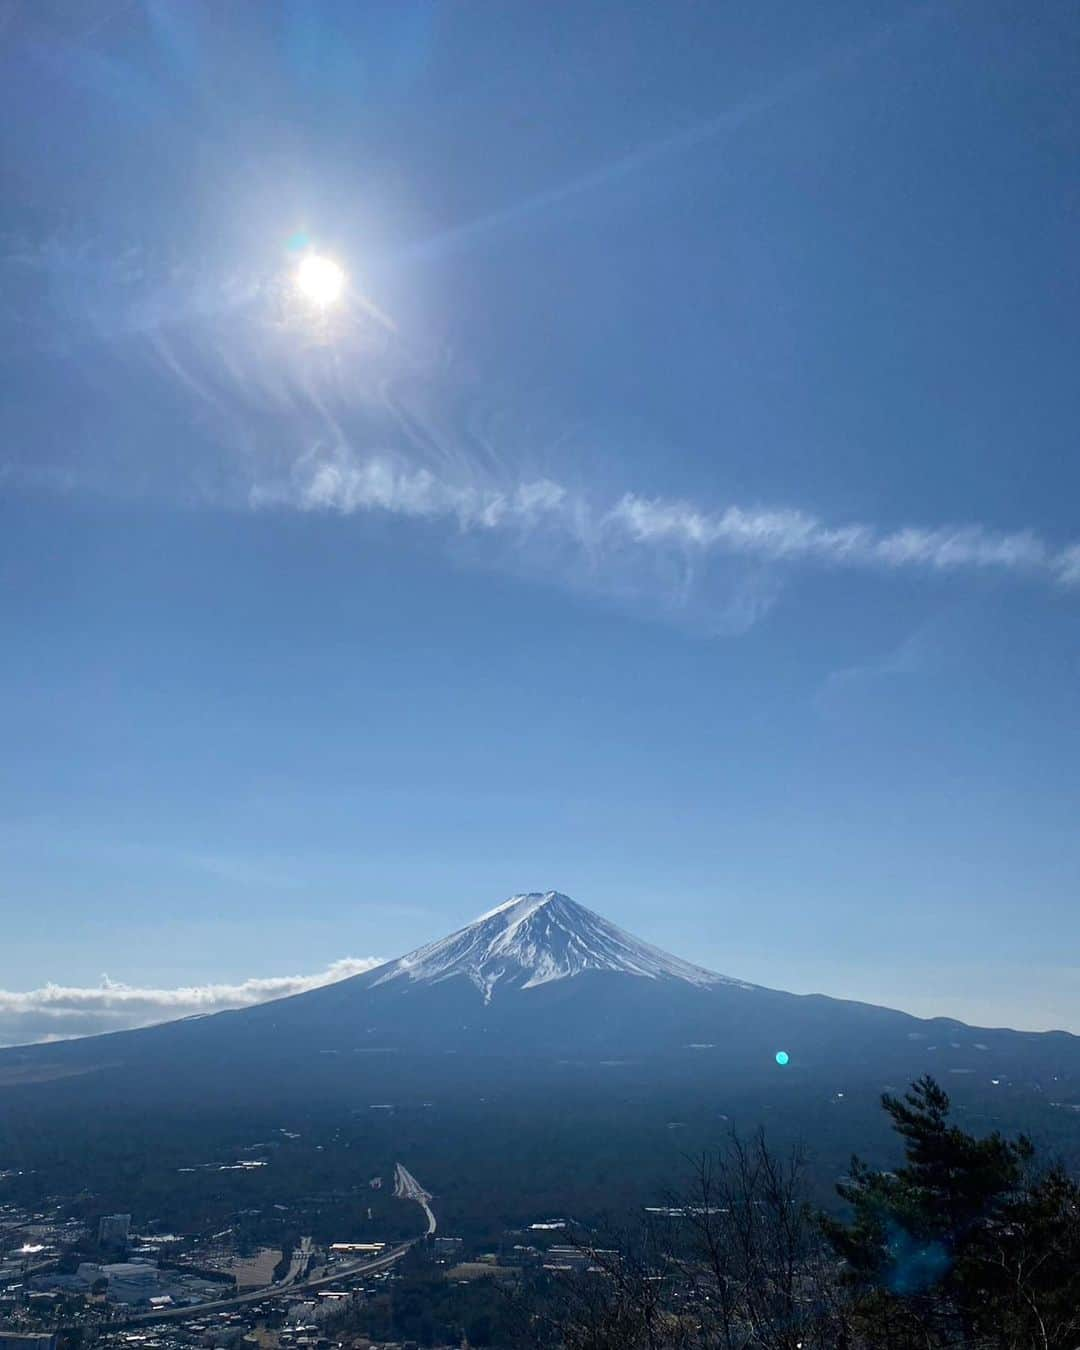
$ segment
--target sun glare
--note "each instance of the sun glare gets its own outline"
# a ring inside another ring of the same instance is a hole
[[[307,299],[318,306],[328,306],[340,300],[345,284],[345,272],[339,264],[327,257],[311,254],[304,258],[296,274],[297,289]]]

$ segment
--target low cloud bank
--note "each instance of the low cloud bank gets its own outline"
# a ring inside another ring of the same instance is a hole
[[[69,1038],[132,1028],[189,1016],[245,1007],[317,988],[365,972],[382,963],[379,958],[346,957],[313,974],[255,977],[241,982],[167,988],[138,987],[110,980],[106,975],[96,987],[71,987],[50,983],[39,989],[22,992],[0,990],[0,1047]]]

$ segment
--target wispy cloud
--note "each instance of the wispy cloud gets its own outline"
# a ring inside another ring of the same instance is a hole
[[[648,498],[628,493],[607,506],[550,479],[537,479],[506,488],[448,481],[425,468],[416,469],[388,455],[362,455],[340,447],[330,452],[315,452],[298,460],[287,480],[255,485],[250,496],[253,506],[282,505],[304,510],[333,510],[346,515],[377,510],[407,517],[451,520],[461,531],[555,532],[596,556],[610,549],[673,550],[692,560],[718,554],[768,564],[803,564],[863,570],[1024,574],[1068,585],[1080,583],[1080,544],[1053,546],[1031,531],[999,532],[980,525],[908,526],[890,530],[860,521],[833,525],[796,508],[730,506],[712,512],[691,502]]]
[[[769,608],[794,569],[1024,578],[1060,586],[1080,585],[1080,541],[1056,542],[1028,529],[1002,530],[978,523],[831,521],[784,501],[680,500],[645,494],[620,478],[619,446],[599,428],[578,463],[554,450],[565,427],[494,401],[462,361],[433,343],[418,342],[387,319],[358,276],[340,309],[316,316],[296,298],[289,256],[199,257],[184,248],[150,250],[133,240],[96,239],[58,231],[44,238],[6,240],[0,260],[0,347],[65,363],[63,387],[86,390],[87,406],[102,407],[104,432],[80,406],[79,420],[48,437],[55,459],[11,436],[0,454],[0,479],[46,490],[158,495],[225,508],[383,515],[444,525],[447,540],[464,541],[490,565],[608,598],[618,604],[722,633],[741,632]],[[418,256],[457,248],[721,138],[940,13],[939,4],[916,6],[905,20],[860,38],[710,119],[643,144],[573,180],[438,236],[413,250]],[[120,406],[130,427],[165,427],[160,448],[147,448],[144,434],[111,436]],[[585,476],[585,462],[604,467],[605,488]]]
[[[143,442],[110,445],[97,435],[67,448],[65,461],[53,465],[9,442],[0,470],[47,487],[194,498],[216,508],[387,515],[443,526],[447,540],[467,540],[488,565],[608,598],[618,604],[720,633],[742,632],[768,609],[794,569],[1023,578],[1063,587],[1080,585],[1080,541],[1055,542],[1030,529],[1001,530],[979,523],[832,521],[785,502],[712,502],[647,495],[619,482],[620,448],[601,428],[571,457],[559,421],[490,396],[462,360],[386,325],[358,282],[340,311],[313,319],[290,287],[290,261],[257,275],[239,265],[220,274],[161,267],[129,248],[109,257],[86,244],[54,239],[34,250],[8,254],[7,273],[45,272],[52,280],[50,308],[38,305],[39,287],[10,288],[26,302],[14,305],[11,342],[51,344],[58,332],[74,345],[59,358],[86,372],[88,386],[135,414],[144,399],[157,426],[162,403],[182,414],[183,436],[156,455]],[[586,463],[602,468],[607,488],[588,478]]]
[[[240,1008],[308,991],[364,972],[381,964],[380,959],[347,957],[313,974],[255,977],[239,982],[165,988],[134,986],[103,978],[100,986],[78,987],[51,984],[25,992],[0,991],[0,1045],[12,1045],[96,1034],[136,1027],[188,1016]]]
[[[862,701],[875,692],[894,691],[905,681],[926,676],[944,663],[952,640],[950,631],[941,619],[922,625],[881,657],[831,671],[817,692],[814,702],[819,713],[831,718],[843,717]]]
[[[978,525],[938,527],[911,526],[889,531],[864,523],[830,525],[811,515],[796,509],[748,509],[734,505],[711,515],[692,505],[625,496],[611,514],[640,542],[674,541],[680,545],[745,554],[776,562],[796,561],[891,570],[914,569],[937,571],[972,570],[1043,573],[1069,584],[1080,579],[1080,545],[1054,549],[1029,530],[1003,534]]]

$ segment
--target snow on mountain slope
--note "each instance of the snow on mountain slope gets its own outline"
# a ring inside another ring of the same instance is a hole
[[[655,980],[678,980],[695,985],[742,984],[674,957],[641,941],[561,893],[553,892],[515,895],[463,929],[404,956],[372,982],[379,985],[402,979],[433,984],[457,977],[469,978],[489,1003],[498,984],[527,988],[574,976],[585,971],[612,971]]]

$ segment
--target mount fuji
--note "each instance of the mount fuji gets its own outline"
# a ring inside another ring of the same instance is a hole
[[[784,1074],[785,1091],[799,1084],[814,1092],[836,1083],[896,1084],[929,1071],[957,1086],[997,1092],[1019,1083],[1046,1096],[1080,1095],[1080,1039],[1061,1032],[1036,1034],[971,1028],[951,1019],[922,1020],[894,1010],[817,995],[798,996],[717,974],[645,943],[558,891],[514,895],[464,928],[363,974],[308,992],[250,1008],[73,1041],[0,1051],[0,1093],[66,1091],[77,1101],[99,1093],[110,1101],[240,1096],[244,1099],[370,1099],[374,1093],[396,1100],[519,1088],[557,1092],[570,1075],[581,1091],[605,1091],[616,1076],[648,1092],[659,1084],[696,1091],[712,1083],[765,1084]]]
[[[559,892],[518,894],[487,912],[468,927],[404,956],[379,973],[373,982],[377,987],[401,979],[430,984],[461,977],[468,979],[482,993],[485,1004],[490,1003],[496,987],[526,989],[591,971],[613,972],[657,980],[679,980],[703,988],[730,980],[670,955],[637,939]]]

